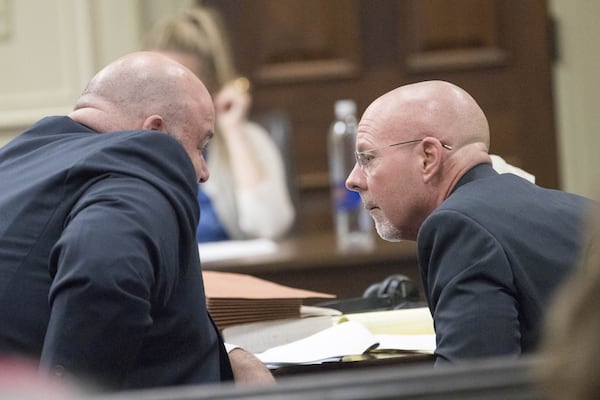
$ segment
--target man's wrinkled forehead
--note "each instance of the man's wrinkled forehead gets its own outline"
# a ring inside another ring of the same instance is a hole
[[[376,141],[382,135],[381,122],[380,118],[375,114],[365,113],[359,122],[357,129],[357,144],[363,142],[371,142]]]
[[[397,131],[401,122],[401,117],[402,111],[395,107],[392,101],[385,101],[386,97],[382,97],[371,104],[364,113],[359,123],[358,130],[358,136],[364,136],[374,140],[384,140],[393,137],[395,131]]]

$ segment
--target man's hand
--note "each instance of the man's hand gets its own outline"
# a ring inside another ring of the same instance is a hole
[[[266,366],[257,358],[252,354],[240,348],[236,348],[228,353],[233,372],[234,380],[236,384],[252,384],[261,385],[274,384],[275,380],[273,376]]]

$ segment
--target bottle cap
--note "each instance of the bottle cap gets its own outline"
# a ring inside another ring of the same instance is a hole
[[[344,100],[339,100],[335,102],[335,114],[336,118],[340,119],[345,117],[349,115],[355,115],[356,111],[356,104],[354,100],[346,99],[342,99]]]

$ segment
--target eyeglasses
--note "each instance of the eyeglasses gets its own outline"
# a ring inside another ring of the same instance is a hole
[[[381,148],[369,150],[361,152],[355,152],[355,158],[358,165],[364,173],[366,172],[371,162],[376,158],[375,153],[389,147],[394,147],[406,144],[417,143],[422,141],[424,139],[416,139],[395,143]],[[452,150],[452,146],[444,143],[440,142],[443,148],[448,150]]]

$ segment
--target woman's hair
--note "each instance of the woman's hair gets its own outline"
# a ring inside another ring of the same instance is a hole
[[[237,75],[233,64],[231,51],[222,20],[215,10],[204,7],[195,7],[181,11],[175,15],[162,18],[151,28],[146,37],[145,48],[149,50],[168,51],[186,54],[197,58],[201,67],[201,74],[200,78],[211,93],[215,93],[225,84],[233,80]]]
[[[589,220],[591,224],[584,246],[580,263],[566,283],[559,291],[549,311],[541,347],[542,363],[539,371],[543,390],[548,399],[568,399],[591,400],[600,398],[600,382],[598,378],[597,363],[600,358],[600,313],[598,308],[600,304],[600,214],[594,209],[595,214]]]

